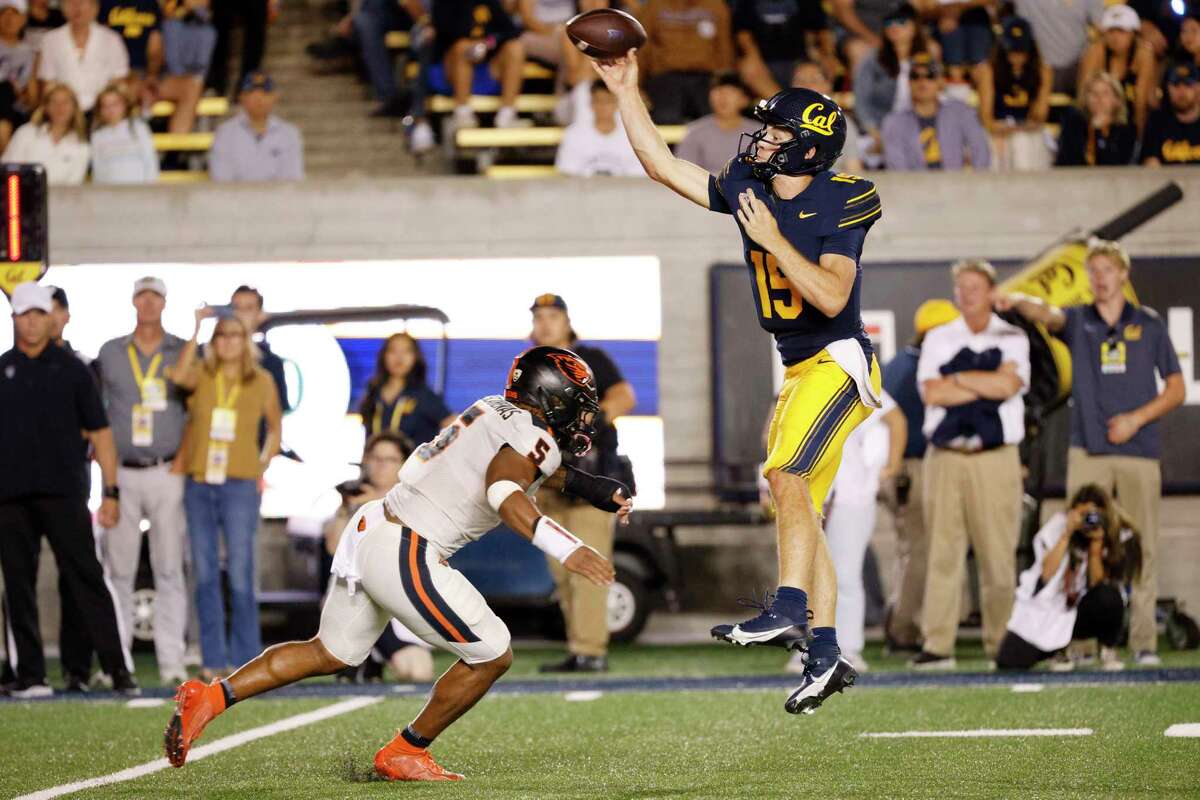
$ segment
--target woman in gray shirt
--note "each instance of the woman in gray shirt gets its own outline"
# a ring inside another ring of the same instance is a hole
[[[124,184],[151,183],[158,180],[159,164],[150,129],[144,121],[134,115],[134,107],[130,99],[118,85],[110,85],[97,97],[95,126],[92,136],[92,180],[98,184]]]

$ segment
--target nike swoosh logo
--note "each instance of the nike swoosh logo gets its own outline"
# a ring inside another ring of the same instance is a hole
[[[816,216],[818,212],[804,213],[806,212],[799,212],[799,219],[805,219],[810,218]]]

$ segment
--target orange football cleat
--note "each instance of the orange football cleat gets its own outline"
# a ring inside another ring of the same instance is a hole
[[[207,684],[192,678],[181,685],[175,695],[176,709],[165,731],[165,750],[168,761],[175,767],[182,767],[186,760],[191,744],[200,737],[206,725],[225,709],[224,694],[218,684]]]
[[[378,775],[390,781],[463,781],[463,775],[447,771],[437,764],[427,749],[415,749],[397,736],[393,741],[378,751],[375,757],[375,770]]]

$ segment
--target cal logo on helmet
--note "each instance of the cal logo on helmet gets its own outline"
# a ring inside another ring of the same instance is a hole
[[[800,127],[810,130],[825,136],[833,136],[833,126],[838,117],[838,110],[831,111],[826,114],[816,113],[825,109],[825,104],[819,102],[809,105],[803,112]]]

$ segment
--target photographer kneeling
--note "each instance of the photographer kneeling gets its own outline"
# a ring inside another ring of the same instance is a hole
[[[1121,588],[1139,574],[1141,567],[1140,536],[1129,519],[1098,485],[1090,484],[1081,487],[1070,501],[1069,510],[1055,514],[1034,537],[1035,562],[1020,575],[1014,608],[996,658],[997,668],[1025,670],[1065,649],[1072,639],[1098,639],[1101,645],[1101,669],[1113,671],[1124,668],[1116,650],[1124,621],[1124,595]]]
[[[411,454],[412,446],[409,438],[396,431],[382,431],[369,437],[364,447],[361,479],[339,484],[337,488],[342,497],[342,505],[325,526],[325,553],[322,562],[322,573],[329,579],[332,558],[348,521],[365,502],[382,499],[396,483],[399,469]],[[377,641],[369,657],[360,666],[349,668],[339,675],[339,679],[357,683],[381,681],[384,663],[390,666],[397,680],[404,682],[427,682],[433,680],[433,660],[429,647],[394,618]]]

